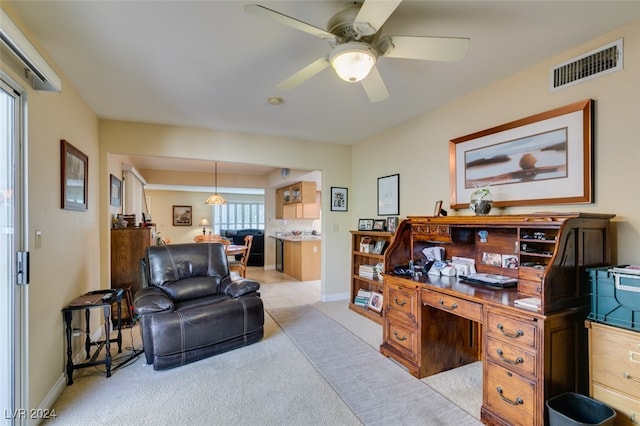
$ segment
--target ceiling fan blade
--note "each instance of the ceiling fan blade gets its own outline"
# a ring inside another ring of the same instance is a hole
[[[382,54],[386,57],[412,59],[442,61],[458,61],[462,59],[468,51],[470,44],[470,39],[466,38],[432,37],[408,36],[391,36],[391,48]]]
[[[367,77],[361,81],[361,83],[369,99],[372,103],[380,102],[390,97],[390,95],[379,71],[375,65],[371,70]]]
[[[382,26],[402,1],[403,0],[366,0],[363,4],[353,23],[353,27],[360,36],[367,36],[375,34]]]
[[[290,90],[314,76],[331,65],[326,57],[322,57],[312,63],[294,74],[281,82],[276,86],[280,89],[285,90]]]
[[[260,5],[254,4],[250,4],[243,7],[246,11],[254,14],[277,22],[303,32],[325,39],[335,40],[336,36],[320,28],[288,16]]]

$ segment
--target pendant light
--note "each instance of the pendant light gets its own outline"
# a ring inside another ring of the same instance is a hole
[[[215,190],[214,194],[207,198],[205,202],[205,204],[212,205],[222,205],[226,204],[226,200],[224,200],[224,198],[218,194],[217,173],[217,163],[216,161],[214,166],[215,168],[214,174],[215,182]]]

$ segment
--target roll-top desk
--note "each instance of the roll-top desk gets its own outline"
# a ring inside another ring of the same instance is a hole
[[[588,372],[587,339],[584,324],[590,305],[588,281],[582,277],[585,267],[610,264],[610,219],[615,215],[576,213],[537,213],[529,215],[431,217],[409,217],[400,224],[393,242],[385,253],[383,342],[380,351],[405,366],[413,376],[421,378],[479,360],[483,360],[483,400],[481,418],[484,423],[507,425],[545,425],[545,400],[568,391],[588,393]],[[444,247],[446,260],[454,256],[474,259],[477,272],[497,274],[518,279],[517,287],[499,288],[463,282],[455,276],[436,276],[425,274],[413,276],[395,276],[393,267],[423,260],[422,249],[435,246]],[[541,305],[538,310],[514,306],[515,299],[538,297]],[[510,259],[510,265],[495,264],[489,260],[497,255]],[[479,231],[487,231],[486,238],[481,241]]]

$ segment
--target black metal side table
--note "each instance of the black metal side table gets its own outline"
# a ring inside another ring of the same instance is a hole
[[[108,290],[100,290],[89,292],[73,300],[69,305],[62,309],[63,317],[65,324],[65,329],[67,349],[67,362],[66,367],[67,381],[67,385],[73,384],[73,371],[77,369],[104,364],[106,368],[106,377],[111,377],[111,367],[112,359],[110,351],[110,343],[118,343],[118,353],[122,352],[121,316],[123,289],[110,289]],[[74,364],[71,338],[72,336],[72,312],[78,310],[85,309],[85,343],[86,357],[89,361],[78,364]],[[105,322],[104,327],[105,338],[96,342],[92,342],[90,338],[90,309],[102,308],[104,313]],[[116,326],[117,332],[117,337],[110,339],[110,327],[111,303],[117,303],[118,319]],[[103,359],[97,359],[103,347],[105,348],[105,355]],[[91,346],[99,346],[91,357],[90,353]]]

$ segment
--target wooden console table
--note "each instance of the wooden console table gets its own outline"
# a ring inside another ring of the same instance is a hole
[[[73,371],[76,369],[99,365],[105,365],[106,369],[106,377],[110,377],[112,360],[110,349],[110,343],[117,343],[118,347],[118,353],[122,353],[121,316],[121,304],[124,291],[121,289],[116,290],[99,290],[87,293],[73,300],[69,305],[62,309],[63,317],[65,325],[65,329],[67,352],[67,362],[66,367],[67,381],[67,385],[73,384]],[[72,334],[72,313],[77,310],[85,310],[85,345],[86,357],[89,361],[75,365],[73,361]],[[104,315],[104,336],[103,340],[92,342],[90,338],[90,309],[102,308]],[[110,338],[110,326],[111,304],[116,302],[118,317],[116,328],[118,335],[114,338]],[[105,354],[103,359],[97,359],[103,347],[105,348]],[[92,346],[98,346],[92,357],[90,353]]]
[[[394,239],[385,254],[383,343],[380,350],[406,367],[412,375],[420,378],[479,360],[483,360],[483,404],[480,417],[484,423],[503,425],[545,425],[545,400],[568,391],[588,393],[587,337],[583,326],[590,304],[588,282],[581,278],[585,267],[610,264],[610,245],[609,226],[612,215],[573,213],[510,216],[409,217],[401,223]],[[423,249],[435,246],[444,247],[446,260],[456,256],[475,260],[477,272],[505,275],[518,280],[515,288],[498,288],[466,283],[454,276],[436,276],[423,273],[412,276],[393,275],[394,266],[407,265],[411,259],[419,266],[424,258]],[[529,297],[540,298],[540,310],[529,310],[515,306],[515,300]],[[509,265],[492,264],[496,257],[510,260]],[[486,239],[478,235],[479,231],[487,231]]]

